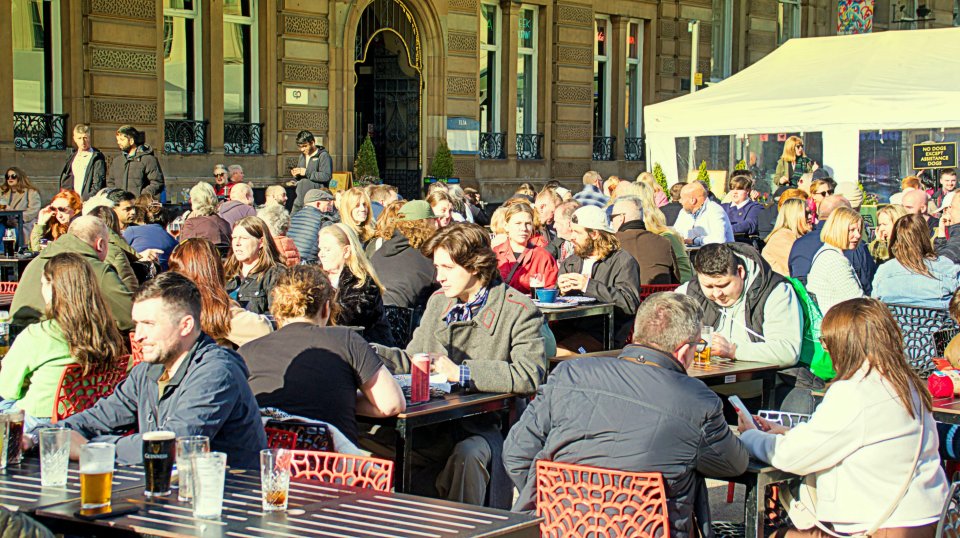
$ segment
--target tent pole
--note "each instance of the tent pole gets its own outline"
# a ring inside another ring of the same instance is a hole
[[[697,92],[697,75],[699,59],[699,43],[700,21],[696,19],[688,21],[688,30],[691,35],[691,50],[690,73],[690,94]],[[688,171],[693,170],[696,146],[696,137],[691,137],[689,142]]]

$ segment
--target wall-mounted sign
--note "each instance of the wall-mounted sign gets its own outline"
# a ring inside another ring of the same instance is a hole
[[[929,143],[913,144],[913,168],[917,170],[928,169],[957,168],[957,142]]]
[[[447,144],[452,154],[476,154],[478,151],[480,126],[479,121],[471,118],[457,117],[448,117],[447,122]]]
[[[285,103],[289,105],[309,105],[309,90],[305,88],[286,88],[285,97]]]

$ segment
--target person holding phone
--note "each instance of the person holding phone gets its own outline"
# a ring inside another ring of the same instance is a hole
[[[819,165],[811,160],[805,153],[804,148],[804,144],[801,138],[797,136],[791,136],[786,140],[781,157],[778,161],[774,175],[774,179],[776,186],[787,185],[791,188],[796,188],[802,175],[806,173],[812,173],[818,169]]]
[[[903,340],[900,329],[884,304],[872,298],[858,298],[836,304],[823,318],[821,342],[832,357],[837,376],[808,422],[788,428],[757,417],[760,429],[742,412],[738,412],[741,440],[753,456],[787,472],[814,479],[817,495],[810,504],[819,523],[808,530],[789,529],[785,536],[825,536],[822,527],[840,533],[909,538],[933,537],[949,486],[940,464],[937,427],[931,411],[931,396],[924,383],[904,359]]]

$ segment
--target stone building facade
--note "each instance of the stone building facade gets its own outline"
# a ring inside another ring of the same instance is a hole
[[[836,34],[837,2],[825,0],[615,0],[586,2],[563,0],[0,0],[0,167],[20,166],[38,182],[49,199],[68,152],[73,124],[91,124],[94,144],[112,158],[117,153],[113,132],[120,124],[135,124],[158,151],[172,193],[200,178],[210,178],[215,163],[243,165],[248,180],[265,185],[286,179],[297,158],[295,136],[302,129],[312,130],[332,154],[335,170],[349,171],[363,137],[369,133],[377,147],[382,176],[412,195],[429,169],[438,144],[445,139],[454,152],[455,174],[467,185],[479,186],[489,199],[504,199],[520,182],[558,179],[575,185],[586,169],[633,177],[644,168],[642,106],[689,92],[692,43],[687,21],[700,20],[698,69],[705,81],[719,80],[754,63],[789,38]],[[957,0],[927,0],[923,20],[906,23],[908,28],[956,25]],[[876,30],[904,28],[903,14],[917,10],[916,2],[878,0]],[[784,76],[798,76],[785,65]]]

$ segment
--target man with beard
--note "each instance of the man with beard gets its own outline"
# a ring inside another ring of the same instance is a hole
[[[152,148],[142,142],[143,134],[131,125],[123,125],[116,131],[116,141],[122,153],[113,159],[110,166],[110,172],[107,179],[107,187],[121,189],[138,195],[143,194],[149,194],[159,199],[165,186],[163,173]]]
[[[218,346],[212,338],[202,333],[200,326],[201,299],[194,282],[176,272],[167,272],[144,284],[135,297],[132,312],[136,328],[132,339],[143,347],[144,361],[134,368],[113,394],[100,400],[91,408],[64,420],[62,425],[74,431],[71,441],[71,458],[77,459],[81,446],[90,441],[115,443],[118,463],[138,464],[143,456],[141,433],[124,436],[115,434],[137,425],[139,432],[171,430],[178,436],[204,435],[210,438],[212,450],[226,453],[230,467],[253,469],[259,464],[259,451],[266,448],[266,439],[260,418],[259,408],[247,381],[248,371],[242,358],[233,351]]]
[[[573,235],[574,253],[562,262],[557,283],[562,295],[580,295],[595,298],[598,302],[614,304],[614,348],[622,348],[630,332],[632,322],[640,301],[640,282],[639,267],[635,259],[627,252],[621,249],[620,243],[609,223],[604,209],[596,206],[585,206],[576,210],[571,221],[571,230]],[[587,351],[603,351],[602,320],[594,317],[557,324],[553,329],[558,341],[558,355],[577,353],[582,348]]]

